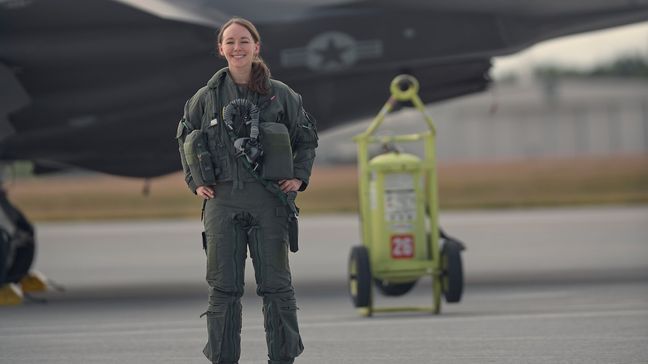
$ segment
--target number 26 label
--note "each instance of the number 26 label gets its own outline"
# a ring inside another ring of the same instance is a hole
[[[393,259],[408,259],[413,258],[414,254],[414,236],[409,234],[405,235],[391,235],[391,255]]]

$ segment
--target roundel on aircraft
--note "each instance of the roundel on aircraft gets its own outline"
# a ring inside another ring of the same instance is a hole
[[[333,71],[345,69],[350,67],[357,63],[359,59],[377,58],[382,55],[382,40],[374,40],[358,41],[348,34],[337,31],[328,31],[317,35],[308,42],[304,48],[298,48],[286,49],[281,52],[281,62],[282,66],[287,68],[298,67],[306,67],[315,71]]]
[[[334,70],[348,67],[354,64],[358,58],[356,41],[350,36],[341,32],[327,32],[319,35],[312,39],[307,46],[307,56],[306,63],[308,68],[316,70]]]

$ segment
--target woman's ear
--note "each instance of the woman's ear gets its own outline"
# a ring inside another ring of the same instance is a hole
[[[258,57],[260,52],[260,43],[256,42],[258,43],[255,43],[255,49],[254,53],[255,57]]]

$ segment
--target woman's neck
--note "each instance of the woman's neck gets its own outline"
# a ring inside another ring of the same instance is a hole
[[[248,84],[250,79],[251,69],[244,70],[240,70],[229,68],[229,71],[231,76],[233,80],[236,84],[241,84],[246,85]]]

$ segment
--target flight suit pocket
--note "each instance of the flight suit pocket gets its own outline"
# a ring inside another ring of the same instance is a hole
[[[188,122],[185,117],[182,117],[179,122],[178,125],[176,133],[175,139],[184,139],[188,133],[194,130]]]
[[[224,268],[224,262],[221,258],[221,252],[219,252],[219,245],[221,245],[224,238],[223,234],[205,234],[206,238],[206,248],[207,262],[206,277],[207,281],[212,281],[218,284],[223,282],[219,282]]]
[[[317,132],[317,126],[316,121],[313,116],[304,110],[302,110],[304,117],[302,122],[298,123],[299,131],[299,143],[314,149],[318,146],[318,142],[319,138]]]
[[[231,178],[229,165],[226,148],[223,144],[217,129],[217,125],[207,127],[205,133],[209,150],[213,152],[210,154],[211,158],[211,162],[214,166],[215,181],[223,181],[228,180]]]
[[[230,161],[227,155],[217,155],[215,163],[217,166],[219,173],[217,176],[217,181],[228,181],[232,179],[231,174]]]

